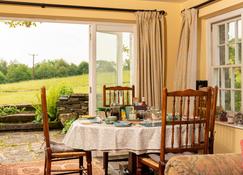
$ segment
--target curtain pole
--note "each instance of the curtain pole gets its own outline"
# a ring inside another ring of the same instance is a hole
[[[2,0],[1,2],[0,0],[0,4],[14,5],[25,6],[31,6],[45,8],[45,7],[60,8],[78,9],[95,10],[113,11],[131,12],[142,11],[157,11],[161,13],[161,14],[165,14],[165,12],[164,10],[160,10],[154,9],[155,10],[139,9],[134,9],[118,8],[100,7],[87,6],[71,5],[57,4],[43,3],[27,2],[21,1],[23,2],[17,1]]]

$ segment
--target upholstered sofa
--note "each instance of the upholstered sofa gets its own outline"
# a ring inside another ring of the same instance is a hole
[[[167,162],[165,170],[165,174],[168,175],[241,175],[243,174],[242,163],[242,158],[241,154],[214,154],[212,155],[194,155],[176,156],[172,158]]]

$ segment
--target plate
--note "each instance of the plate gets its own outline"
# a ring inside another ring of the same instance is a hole
[[[119,127],[129,127],[133,124],[129,122],[124,122],[120,121],[122,122],[114,122],[114,126]]]
[[[83,115],[80,117],[83,119],[95,119],[97,117],[95,116]]]

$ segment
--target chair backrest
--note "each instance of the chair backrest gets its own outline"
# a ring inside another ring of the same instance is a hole
[[[195,152],[202,151],[206,154],[208,150],[209,121],[210,119],[211,95],[211,87],[206,91],[195,90],[189,89],[181,91],[167,92],[166,88],[163,89],[162,110],[162,116],[161,139],[161,149],[160,160],[164,162],[165,160],[165,153],[172,153]],[[171,118],[167,117],[167,113],[171,112],[170,117]],[[167,131],[171,131],[172,132],[167,135]]]
[[[46,148],[50,148],[50,143],[49,132],[48,117],[47,109],[46,94],[46,89],[47,88],[43,87],[41,89],[41,100],[42,112],[43,124],[44,136],[46,144]]]
[[[209,127],[210,135],[214,133],[215,120],[216,114],[217,99],[218,93],[218,88],[216,85],[214,88],[210,87],[209,88],[211,88],[211,103],[210,118]],[[202,87],[204,88],[201,88],[198,90],[207,91],[208,88],[207,87]]]
[[[103,106],[105,107],[109,107],[113,102],[118,103],[124,105],[132,105],[132,99],[135,95],[135,91],[134,84],[132,87],[114,86],[110,87],[106,87],[106,85],[104,85],[103,88]]]

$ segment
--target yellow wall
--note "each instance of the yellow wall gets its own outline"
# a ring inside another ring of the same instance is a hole
[[[36,2],[72,5],[91,6],[105,7],[120,8],[143,9],[158,9],[165,10],[167,14],[166,17],[166,39],[167,67],[167,75],[169,75],[167,83],[168,88],[171,89],[173,80],[171,81],[174,76],[174,70],[176,58],[176,54],[178,45],[180,30],[180,21],[181,19],[180,14],[181,6],[180,4],[164,2],[154,1],[128,0],[121,0],[117,1],[111,0],[82,0],[84,1],[78,0],[25,0],[25,2]],[[27,18],[40,19],[63,20],[86,21],[110,22],[135,23],[135,14],[126,12],[99,11],[91,10],[66,9],[54,8],[46,8],[21,6],[7,5],[0,5],[0,16],[5,17],[20,17]]]
[[[243,138],[243,131],[242,129],[234,128],[229,126],[225,126],[220,124],[216,124],[215,129],[216,132],[215,136],[215,140],[214,151],[216,153],[239,153],[241,152],[240,145],[240,140],[242,140]]]

